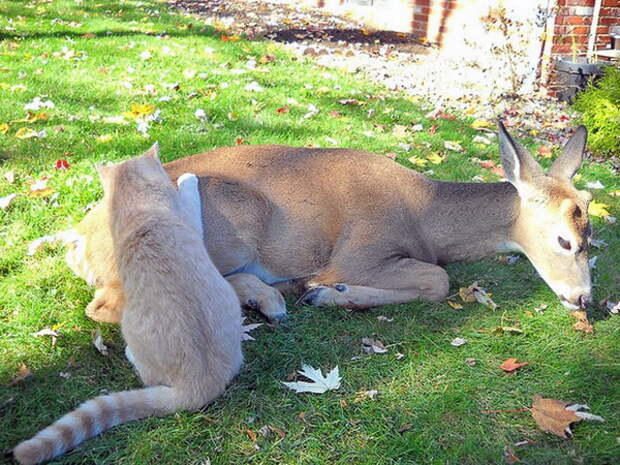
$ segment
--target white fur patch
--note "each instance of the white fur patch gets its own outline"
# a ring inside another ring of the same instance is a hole
[[[185,173],[178,178],[177,182],[179,194],[181,198],[183,208],[188,219],[194,228],[197,230],[201,237],[203,236],[203,232],[202,213],[200,197],[198,186],[198,178],[193,174],[189,173]]]

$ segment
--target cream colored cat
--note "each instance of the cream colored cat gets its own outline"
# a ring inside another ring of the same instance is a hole
[[[195,410],[207,404],[224,392],[226,386],[238,372],[242,363],[241,340],[242,335],[240,305],[234,290],[216,269],[207,253],[200,234],[189,222],[181,206],[181,199],[157,158],[154,149],[139,157],[111,167],[98,167],[104,186],[104,205],[109,211],[115,258],[118,264],[126,299],[121,324],[122,332],[140,377],[147,387],[98,397],[87,402],[15,448],[14,455],[21,464],[35,464],[60,455],[87,439],[118,424],[150,416],[163,416],[179,410]]]

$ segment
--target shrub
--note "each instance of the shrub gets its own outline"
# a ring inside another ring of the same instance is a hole
[[[605,155],[609,156],[615,153],[620,153],[620,69],[610,66],[605,70],[603,77],[578,95],[575,103],[574,108],[582,113],[582,121],[588,129],[589,135],[589,148],[600,155]]]

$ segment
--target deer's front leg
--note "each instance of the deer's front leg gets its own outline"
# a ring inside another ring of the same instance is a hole
[[[278,324],[286,318],[286,305],[283,297],[279,290],[266,284],[254,275],[246,273],[239,273],[226,277],[227,281],[231,284],[240,300],[241,305],[260,312],[273,324]]]
[[[337,306],[354,309],[362,309],[391,304],[404,303],[416,300],[438,301],[443,299],[447,296],[449,288],[449,279],[445,270],[439,266],[408,258],[400,258],[387,263],[374,266],[367,271],[359,273],[359,269],[342,267],[326,269],[307,283],[307,291],[298,301],[303,304],[317,306]]]

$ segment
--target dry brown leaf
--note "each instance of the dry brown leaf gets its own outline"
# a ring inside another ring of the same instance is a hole
[[[498,307],[496,303],[491,299],[489,294],[475,282],[467,288],[459,288],[459,295],[464,302],[478,302],[494,310]]]
[[[514,451],[507,446],[505,446],[504,451],[504,459],[505,463],[510,464],[520,463],[520,459],[515,455]]]
[[[531,410],[533,416],[537,424],[543,431],[552,433],[560,437],[567,438],[571,435],[570,425],[583,420],[573,411],[565,409],[569,405],[559,400],[548,398],[544,398],[540,395],[536,395]]]
[[[571,314],[577,320],[573,327],[578,331],[582,331],[588,334],[592,333],[594,328],[593,327],[588,320],[586,311],[572,311]]]
[[[256,442],[257,438],[257,433],[249,429],[245,429],[241,431],[243,432],[242,433],[246,434],[248,437],[252,442]]]
[[[9,385],[14,385],[20,382],[33,374],[31,372],[26,365],[23,362],[19,364],[17,373],[16,374],[11,381]]]
[[[517,362],[517,358],[510,358],[506,360],[501,364],[500,363],[500,368],[504,371],[508,373],[513,373],[518,369],[524,366],[529,364],[530,363],[526,361],[524,362]]]

